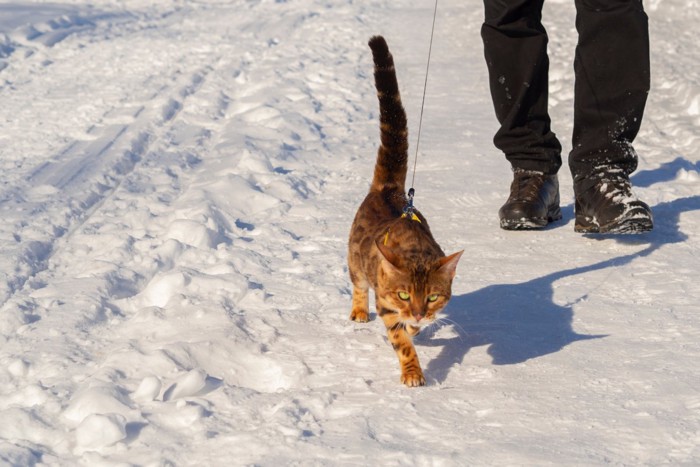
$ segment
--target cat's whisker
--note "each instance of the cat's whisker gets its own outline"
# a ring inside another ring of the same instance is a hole
[[[457,334],[460,338],[460,341],[463,341],[463,336],[467,338],[468,334],[464,328],[458,323],[455,321],[443,316],[441,316],[436,319],[436,322],[439,321],[443,324],[447,324],[448,323],[452,325],[458,330]]]
[[[439,316],[434,318],[424,323],[421,329],[421,336],[429,338],[434,334],[438,331],[437,330],[443,325]]]

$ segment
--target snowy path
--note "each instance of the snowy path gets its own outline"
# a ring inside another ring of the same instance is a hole
[[[398,384],[398,367],[377,320],[361,326],[347,320],[350,300],[345,262],[347,229],[369,183],[377,140],[377,107],[366,40],[373,34],[384,33],[393,51],[413,135],[419,112],[432,5],[415,2],[323,2],[319,1],[159,2],[101,0],[89,6],[77,0],[64,4],[0,4],[0,213],[0,465],[203,465],[316,463],[322,465],[647,464],[700,462],[700,288],[697,284],[700,216],[700,84],[696,0],[659,0],[650,3],[655,88],[637,148],[642,158],[634,185],[654,209],[657,227],[650,235],[630,238],[584,237],[573,233],[571,175],[561,170],[564,222],[544,232],[502,232],[495,217],[509,182],[509,167],[490,145],[494,126],[479,35],[482,6],[450,1],[440,6],[416,182],[417,202],[445,250],[466,249],[444,323],[416,340],[429,386],[411,390]],[[550,0],[545,13],[552,40],[552,115],[563,142],[571,132],[573,13],[570,2]]]

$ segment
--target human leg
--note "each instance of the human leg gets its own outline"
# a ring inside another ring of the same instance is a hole
[[[561,145],[550,127],[550,118],[548,112],[548,77],[547,34],[541,23],[542,0],[485,0],[485,21],[482,27],[482,35],[492,98],[496,114],[500,127],[494,138],[494,143],[505,155],[514,170],[514,178],[508,200],[499,211],[500,224],[503,229],[529,229],[545,227],[547,223],[560,218],[558,183],[556,174],[561,165]]]
[[[650,85],[650,72],[648,22],[640,0],[576,0],[577,13],[576,24],[579,34],[579,40],[576,50],[574,66],[576,75],[575,90],[573,147],[568,160],[573,174],[589,172],[600,165],[613,166],[631,174],[637,167],[637,158],[631,144],[639,131]]]
[[[575,89],[573,146],[568,160],[573,177],[576,200],[576,230],[580,232],[636,232],[650,230],[653,225],[650,208],[632,194],[629,176],[637,167],[637,156],[631,144],[639,131],[650,84],[649,43],[647,18],[640,0],[576,0],[577,14],[576,24],[579,34],[574,64],[576,77]]]
[[[514,169],[542,172],[548,174],[555,174],[561,165],[561,145],[550,127],[550,118],[548,112],[548,77],[547,34],[541,23],[541,11],[544,0],[484,0],[485,10],[485,20],[481,32],[488,71],[491,94],[497,118],[501,125],[494,138],[495,146],[503,151]]]

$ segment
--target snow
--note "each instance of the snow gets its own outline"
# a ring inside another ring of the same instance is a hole
[[[653,87],[636,147],[641,166],[632,178],[636,193],[653,207],[656,230],[641,236],[587,236],[574,233],[571,178],[565,166],[560,173],[563,220],[542,232],[509,232],[499,229],[497,215],[510,183],[510,168],[491,143],[495,127],[480,39],[481,5],[445,1],[439,4],[415,185],[416,201],[445,251],[465,250],[455,279],[454,296],[440,323],[415,339],[428,383],[424,388],[403,388],[395,356],[375,315],[367,325],[349,322],[350,290],[345,259],[348,228],[370,181],[378,138],[377,106],[367,39],[383,33],[393,52],[413,139],[418,125],[433,5],[409,0],[364,2],[305,0],[222,1],[67,0],[63,3],[13,1],[0,4],[0,441],[0,465],[331,465],[696,464],[700,462],[700,320],[699,310],[700,182],[698,1],[656,0],[646,4],[651,23]],[[551,36],[551,110],[554,128],[566,145],[572,128],[574,11],[570,1],[546,1],[545,24]]]

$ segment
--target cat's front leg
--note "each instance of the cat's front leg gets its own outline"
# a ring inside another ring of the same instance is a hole
[[[404,324],[400,321],[397,313],[387,312],[381,309],[380,314],[384,321],[387,328],[387,336],[398,357],[401,367],[401,382],[410,387],[423,386],[426,382],[418,358],[417,353],[411,339],[406,330]]]
[[[362,288],[355,285],[353,288],[352,304],[352,308],[350,316],[351,320],[364,323],[369,321],[369,311],[368,292],[368,288]]]
[[[370,284],[361,267],[361,262],[359,258],[359,254],[353,254],[352,249],[349,255],[348,266],[350,278],[353,285],[352,302],[352,306],[350,316],[350,320],[363,323],[369,321],[369,299],[368,297]]]

